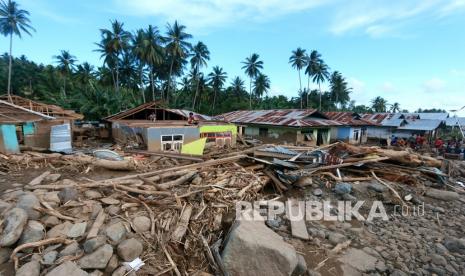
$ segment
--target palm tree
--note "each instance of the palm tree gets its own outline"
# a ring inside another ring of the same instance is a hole
[[[118,91],[119,89],[119,56],[128,46],[129,41],[131,37],[131,33],[125,31],[123,27],[125,24],[115,20],[111,22],[111,29],[100,29],[102,39],[100,43],[97,43],[100,49],[96,50],[102,53],[102,57],[104,57],[107,64],[110,68],[115,71],[115,90]]]
[[[62,50],[60,54],[52,57],[56,60],[56,63],[58,63],[58,66],[63,76],[63,95],[66,100],[67,95],[66,94],[66,81],[67,77],[71,74],[74,68],[74,64],[77,60],[75,56],[69,53],[71,52],[64,50]]]
[[[255,79],[254,84],[254,94],[259,98],[260,98],[265,94],[267,93],[270,88],[270,81],[269,77],[262,73],[259,73]]]
[[[168,24],[167,27],[166,48],[167,52],[170,56],[171,62],[169,72],[167,91],[167,96],[170,91],[171,81],[173,70],[174,62],[179,58],[185,58],[186,55],[191,46],[189,42],[186,41],[193,36],[185,32],[186,27],[183,25],[179,25],[177,21],[172,25]]]
[[[144,90],[144,74],[143,72],[145,64],[145,58],[144,51],[146,47],[146,40],[145,33],[143,29],[139,29],[132,35],[131,42],[131,50],[133,54],[136,58],[138,63],[139,77],[139,88],[142,96],[144,104],[146,101]]]
[[[213,103],[211,113],[214,114],[216,102],[217,93],[221,90],[225,82],[227,77],[227,73],[223,71],[224,70],[220,67],[218,66],[214,66],[212,71],[208,76],[210,81],[210,85],[211,85],[214,91]]]
[[[386,112],[387,108],[387,101],[383,98],[379,96],[377,97],[371,101],[371,106],[375,113],[376,112]]]
[[[394,102],[396,103],[391,104],[391,106],[390,110],[392,113],[396,113],[401,111],[400,104],[398,102]]]
[[[347,103],[350,99],[349,95],[352,89],[348,87],[348,84],[340,72],[336,71],[331,74],[330,81],[330,91],[331,97],[335,104],[337,109],[337,104],[339,103],[343,105]]]
[[[245,89],[244,85],[244,81],[239,77],[237,76],[232,80],[231,85],[232,93],[239,99],[242,93]]]
[[[203,42],[199,41],[192,49],[191,60],[190,59],[191,65],[196,75],[197,82],[196,89],[192,105],[192,109],[195,110],[195,106],[198,95],[200,70],[202,67],[207,66],[207,62],[210,58],[210,53],[207,47]]]
[[[255,53],[253,53],[249,58],[248,56],[244,62],[241,63],[245,65],[241,68],[245,70],[246,75],[248,75],[250,79],[249,84],[249,109],[252,109],[252,81],[257,77],[260,72],[261,69],[263,69],[263,61],[259,60],[259,55]]]
[[[0,32],[4,35],[10,37],[9,56],[8,79],[7,93],[10,100],[11,100],[11,85],[12,63],[13,34],[14,34],[21,38],[21,31],[31,35],[31,31],[36,31],[30,24],[29,16],[29,12],[25,10],[20,9],[18,4],[14,1],[8,0],[8,2],[2,1],[0,4]]]
[[[88,89],[89,83],[95,76],[94,67],[90,64],[87,62],[85,62],[77,66],[77,74],[76,74],[78,81],[80,81],[85,86],[85,90],[86,94]]]
[[[305,71],[305,73],[307,76],[307,109],[308,107],[308,102],[309,104],[308,95],[309,95],[308,91],[310,91],[310,81],[312,77],[313,77],[315,73],[319,63],[323,62],[321,55],[318,51],[314,50],[312,50],[310,54],[306,56],[307,63]]]
[[[162,45],[164,39],[161,37],[157,28],[149,25],[145,33],[145,40],[143,52],[144,60],[150,67],[150,79],[152,94],[152,100],[155,100],[155,96],[154,73],[154,66],[159,65],[163,62],[163,55],[164,51]]]
[[[321,108],[322,102],[321,104],[322,98],[321,83],[324,82],[329,79],[330,74],[329,71],[329,67],[322,61],[321,61],[315,66],[314,70],[313,77],[312,81],[317,83],[319,87],[319,110],[321,110]]]
[[[306,50],[299,47],[294,51],[292,51],[292,55],[289,59],[289,63],[293,66],[292,67],[297,69],[299,78],[299,84],[300,88],[299,92],[302,93],[301,73],[301,69],[307,64],[307,58],[305,54]],[[300,108],[303,108],[302,103],[302,96],[301,98],[301,104]]]

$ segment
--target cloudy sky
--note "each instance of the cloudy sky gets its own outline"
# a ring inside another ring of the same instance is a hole
[[[112,19],[123,20],[128,31],[154,24],[164,33],[166,23],[176,20],[187,26],[187,31],[194,35],[192,42],[204,41],[212,52],[208,70],[215,65],[222,66],[231,78],[235,76],[246,77],[241,69],[241,62],[252,53],[257,52],[264,62],[264,73],[270,76],[272,84],[271,95],[282,94],[290,97],[296,95],[298,88],[298,75],[287,63],[292,50],[299,47],[318,50],[332,70],[338,70],[345,76],[353,89],[352,98],[361,104],[369,104],[370,100],[379,95],[391,102],[399,102],[405,109],[430,108],[455,109],[465,105],[465,0],[286,0],[118,0],[78,0],[17,0],[23,8],[30,11],[33,26],[38,30],[32,37],[25,37],[21,40],[15,40],[14,55],[24,54],[36,62],[53,63],[52,57],[62,49],[71,51],[80,62],[87,61],[95,65],[102,65],[98,53],[94,52],[95,44],[99,39],[99,28],[108,28]],[[1,37],[0,46],[7,51],[8,39]]]

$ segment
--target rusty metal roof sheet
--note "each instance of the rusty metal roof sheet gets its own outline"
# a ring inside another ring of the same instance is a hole
[[[368,126],[377,125],[377,123],[366,119],[363,119],[361,115],[357,113],[351,112],[324,112],[324,113],[329,119],[334,120],[341,123],[345,125],[358,126]]]
[[[35,121],[46,120],[52,120],[56,118],[54,118],[43,114],[14,104],[6,101],[0,100],[0,123],[19,123]]]
[[[280,126],[301,127],[318,127],[339,126],[344,124],[329,119],[323,114],[314,109],[276,109],[272,110],[245,110],[235,111],[216,116],[212,119],[219,120],[223,120],[229,122],[247,124],[270,125]]]

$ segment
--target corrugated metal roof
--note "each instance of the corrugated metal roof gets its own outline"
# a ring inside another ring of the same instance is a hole
[[[405,126],[398,127],[398,129],[403,130],[417,130],[430,131],[438,128],[443,122],[442,120],[418,119],[420,120],[407,120],[407,124],[403,125]]]
[[[357,113],[351,112],[324,112],[324,116],[325,114],[329,119],[334,120],[345,125],[358,126],[368,126],[377,125],[377,123],[375,122],[370,121],[366,119],[363,119],[361,115]]]
[[[22,107],[6,101],[0,100],[0,123],[17,123],[34,121],[47,120],[52,120],[56,118]]]
[[[314,109],[275,109],[273,110],[245,110],[235,111],[219,115],[213,118],[215,120],[223,120],[229,122],[247,124],[274,125],[277,126],[306,127],[314,127],[335,126],[344,125],[336,121],[330,120],[323,114]]]
[[[461,125],[459,126],[465,127],[465,117],[451,117],[446,119],[446,125],[449,126],[456,126]]]

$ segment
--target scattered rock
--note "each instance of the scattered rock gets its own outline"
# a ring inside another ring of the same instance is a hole
[[[118,243],[123,239],[126,233],[126,229],[123,223],[124,222],[118,222],[109,226],[105,229],[105,233],[108,238],[113,242]]]
[[[46,216],[41,218],[41,222],[47,227],[53,227],[60,224],[61,222],[57,217],[53,216]]]
[[[107,266],[108,262],[112,256],[113,252],[113,248],[110,244],[105,244],[92,253],[84,256],[80,259],[79,258],[78,265],[83,269],[103,269]]]
[[[117,253],[119,257],[125,261],[129,262],[134,260],[135,259],[140,256],[143,251],[143,246],[141,242],[134,238],[133,238],[122,241],[117,247]]]
[[[232,275],[291,275],[297,267],[299,262],[299,258],[293,246],[284,242],[280,236],[264,225],[263,221],[250,221],[243,220],[235,222],[227,240],[226,245],[222,253],[222,257],[226,270]]]
[[[120,201],[116,199],[109,197],[105,198],[100,199],[101,202],[108,205],[116,205],[120,203]]]
[[[465,239],[458,239],[454,237],[446,237],[444,241],[444,246],[451,252],[459,253],[461,254],[465,254]]]
[[[127,275],[128,276],[132,276],[136,275],[134,271],[132,271],[128,273],[128,269],[124,266],[121,266],[117,268],[112,274],[112,276],[123,276]]]
[[[42,195],[41,197],[42,201],[44,201],[50,203],[52,202],[55,203],[59,204],[60,202],[60,198],[58,197],[58,193],[60,193],[55,191],[53,192],[48,192]]]
[[[55,261],[57,257],[58,253],[57,251],[51,251],[45,254],[44,254],[42,263],[46,265],[50,265],[54,264]]]
[[[322,196],[323,195],[323,191],[320,189],[318,188],[312,191],[313,195],[318,196]]]
[[[27,222],[28,216],[25,210],[20,208],[13,208],[6,213],[4,217],[4,224],[5,226],[0,237],[0,247],[10,246],[14,244],[20,237],[25,226]]]
[[[9,203],[2,200],[0,200],[0,214],[4,213],[5,212],[11,208],[12,206],[13,205]]]
[[[97,236],[97,237],[87,240],[83,245],[84,252],[88,254],[93,252],[98,248],[106,243],[106,238],[103,236]]]
[[[432,254],[431,257],[432,264],[433,263],[437,265],[440,265],[445,267],[447,265],[447,261],[443,256],[436,254]]]
[[[68,187],[61,189],[61,190],[58,194],[58,196],[61,202],[64,203],[68,202],[69,201],[74,200],[77,198],[78,192],[76,188],[72,187]]]
[[[73,224],[68,221],[65,221],[64,223],[57,225],[50,229],[46,234],[47,238],[52,238],[59,237],[66,238],[67,236],[67,234],[73,225]]]
[[[337,183],[334,189],[336,193],[340,195],[349,194],[351,192],[352,188],[351,184],[347,183]]]
[[[67,261],[62,264],[58,266],[44,276],[88,276],[89,274],[83,270],[78,267],[75,263],[70,261]]]
[[[68,245],[59,253],[59,257],[67,256],[72,255],[76,255],[80,250],[79,244],[75,241]]]
[[[82,223],[77,223],[72,226],[66,235],[70,238],[75,238],[80,237],[84,234],[86,230],[87,222],[80,222]]]
[[[27,214],[29,219],[31,219],[36,220],[40,218],[41,213],[34,208],[36,208],[40,207],[40,202],[38,198],[32,193],[28,193],[21,195],[18,200],[16,207],[20,208],[25,210]]]
[[[105,267],[105,272],[109,274],[110,273],[111,273],[117,268],[119,264],[118,257],[116,254],[113,254],[108,263],[106,269]]]
[[[151,226],[151,223],[150,218],[149,218],[145,216],[138,216],[133,219],[133,222],[134,230],[139,233],[145,232],[150,230]]]
[[[98,270],[95,270],[93,271],[87,275],[91,276],[103,276],[104,274],[104,273]]]
[[[44,227],[40,222],[32,220],[29,220],[26,225],[23,231],[18,244],[22,244],[39,241],[45,238],[45,229]]]
[[[39,276],[40,274],[40,263],[37,261],[30,261],[22,266],[17,270],[15,275],[18,276]]]
[[[344,235],[336,232],[330,232],[328,235],[328,239],[333,245],[337,245],[338,244],[346,241],[347,239],[348,238]]]
[[[455,192],[436,189],[428,189],[425,193],[426,196],[436,199],[444,201],[451,201],[459,199],[459,194]]]
[[[377,259],[371,255],[362,250],[354,248],[350,248],[338,259],[342,264],[341,268],[344,270],[344,275],[351,273],[354,269],[360,272],[371,272],[376,270]]]
[[[45,171],[45,172],[34,178],[34,179],[30,181],[28,185],[32,186],[39,185],[41,184],[48,175],[50,175],[50,171]]]

